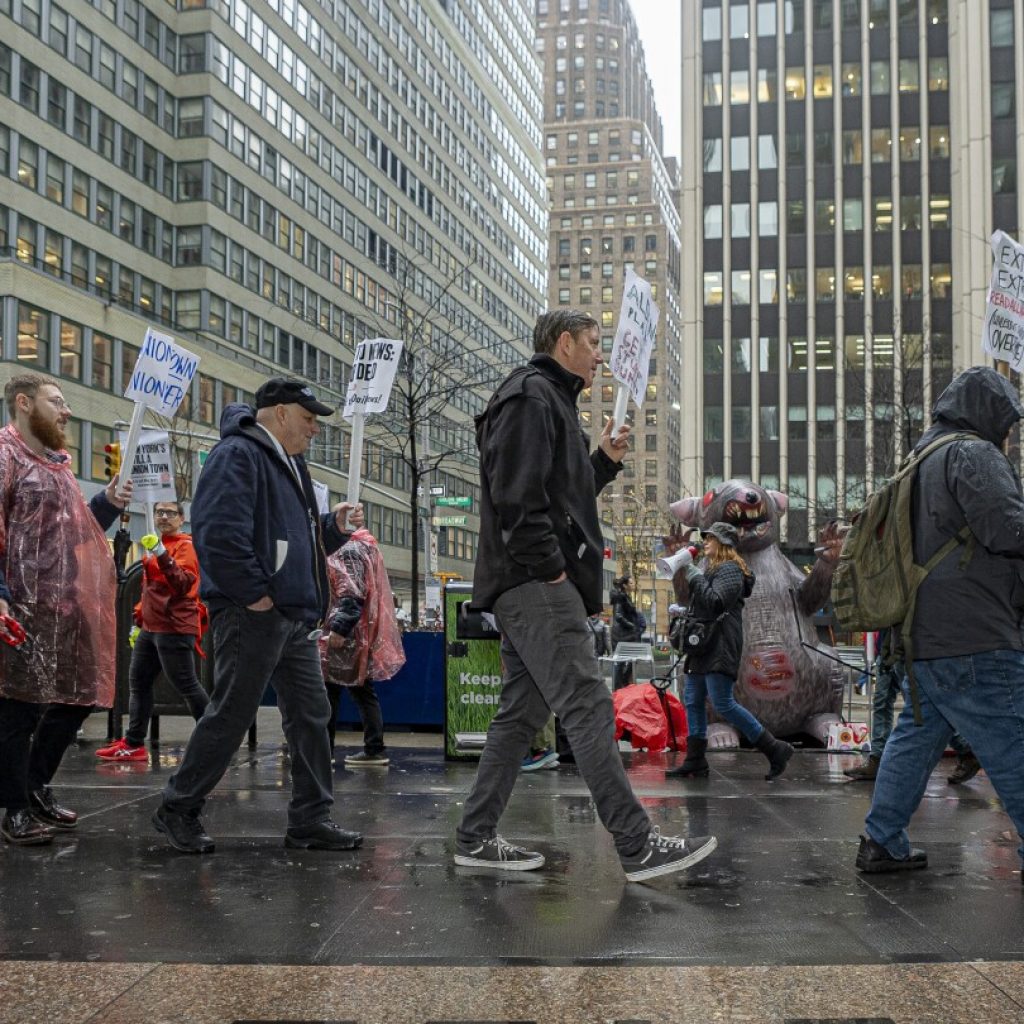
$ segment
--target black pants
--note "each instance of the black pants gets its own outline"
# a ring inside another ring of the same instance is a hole
[[[69,745],[75,740],[79,728],[93,710],[92,705],[38,704],[0,697],[0,805],[10,813],[29,807],[29,793],[40,790],[51,782]]]
[[[329,701],[331,705],[331,716],[328,729],[332,751],[335,744],[336,724],[342,690],[346,690],[356,706],[364,730],[364,750],[367,755],[374,755],[383,753],[385,749],[383,719],[378,697],[371,680],[367,679],[363,685],[346,687],[339,684],[326,683]]]
[[[143,629],[138,635],[133,649],[129,672],[130,697],[129,704],[129,724],[125,739],[131,746],[138,747],[144,743],[152,712],[154,683],[162,667],[167,678],[185,700],[194,719],[198,721],[210,700],[200,684],[196,671],[194,646],[196,638],[192,635],[153,633]]]

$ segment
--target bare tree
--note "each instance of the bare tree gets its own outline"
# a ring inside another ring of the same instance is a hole
[[[485,323],[479,319],[453,319],[452,292],[473,290],[472,269],[477,262],[476,253],[466,260],[449,266],[448,276],[424,296],[422,282],[433,279],[416,260],[397,256],[389,267],[395,289],[393,297],[385,300],[385,317],[372,325],[379,335],[403,341],[403,349],[387,412],[367,419],[365,436],[395,452],[407,470],[409,511],[412,525],[413,546],[411,553],[412,595],[411,616],[414,622],[420,622],[419,591],[421,531],[431,530],[421,497],[429,507],[429,496],[425,493],[432,473],[444,465],[456,464],[467,473],[475,473],[477,464],[473,416],[484,409],[488,398],[513,365],[489,348],[479,344],[473,333]],[[508,339],[520,351],[524,339]]]

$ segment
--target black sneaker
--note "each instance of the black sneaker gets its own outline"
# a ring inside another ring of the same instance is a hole
[[[659,827],[654,827],[643,847],[635,855],[619,857],[628,881],[640,881],[689,868],[709,855],[717,846],[717,840],[714,836],[678,838],[662,836]]]
[[[77,826],[78,816],[76,812],[57,804],[48,785],[29,794],[32,815],[41,823],[49,827],[64,830],[71,830]]]
[[[297,849],[330,850],[353,850],[362,845],[363,837],[361,833],[345,830],[329,819],[301,828],[289,828],[285,833],[285,847]]]
[[[213,839],[206,833],[198,813],[183,813],[170,810],[162,804],[154,813],[151,820],[157,831],[167,836],[170,845],[180,852],[194,854],[211,853],[216,848]]]
[[[363,751],[357,753],[346,755],[344,759],[344,765],[349,768],[372,767],[387,767],[389,764],[389,756],[384,752],[371,754]]]
[[[927,854],[922,849],[912,848],[907,858],[894,858],[885,848],[870,838],[862,835],[855,863],[858,870],[867,873],[877,873],[921,869],[928,867]]]
[[[467,867],[483,867],[497,870],[522,871],[540,869],[546,861],[542,854],[515,846],[498,835],[490,838],[477,840],[471,843],[457,842],[455,856],[455,865]]]
[[[53,839],[53,830],[36,820],[29,809],[25,808],[7,813],[0,824],[0,834],[5,842],[15,845],[41,845],[51,843]]]

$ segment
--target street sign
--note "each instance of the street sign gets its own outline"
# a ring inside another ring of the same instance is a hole
[[[443,527],[454,526],[466,526],[468,517],[464,516],[450,515],[452,516],[434,516],[431,523],[435,526]]]
[[[430,491],[429,492],[431,496],[440,496],[445,494],[445,487],[442,485],[435,485],[430,487]]]
[[[472,497],[452,496],[454,497],[438,497],[435,503],[437,506],[441,506],[465,508],[470,508],[472,505]]]

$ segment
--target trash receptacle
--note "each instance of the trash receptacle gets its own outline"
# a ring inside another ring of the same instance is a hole
[[[445,757],[450,760],[477,759],[483,747],[488,727],[499,706],[501,686],[500,634],[477,612],[472,610],[472,584],[466,580],[448,583],[444,596],[445,653],[444,664],[445,688]]]

